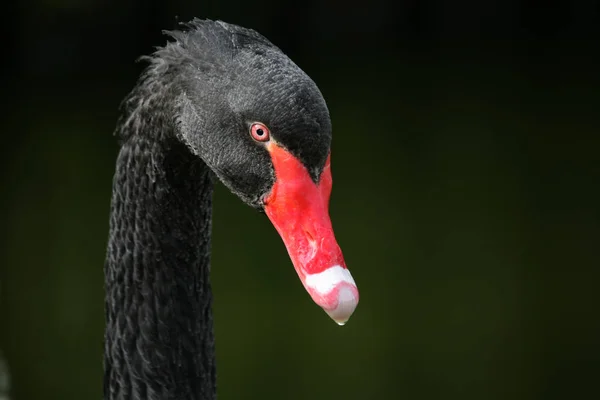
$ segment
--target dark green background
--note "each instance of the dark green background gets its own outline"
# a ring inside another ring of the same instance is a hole
[[[375,0],[353,6],[341,1],[278,2],[274,1],[176,1],[172,2],[38,0],[3,5],[3,42],[1,171],[0,344],[11,368],[14,400],[102,398],[103,266],[116,142],[112,135],[119,102],[132,87],[142,67],[133,60],[165,42],[159,31],[195,16],[217,18],[255,28],[279,45],[318,83],[329,105],[334,128],[332,218],[336,235],[361,293],[361,302],[347,326],[339,328],[310,299],[299,282],[280,239],[266,217],[245,206],[220,185],[215,192],[212,275],[215,300],[219,395],[223,399],[566,399],[598,396],[600,369],[598,274],[600,145],[598,117],[597,6],[581,0],[554,7],[513,1],[469,2],[391,2]]]

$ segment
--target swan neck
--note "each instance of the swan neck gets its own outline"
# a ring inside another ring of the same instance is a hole
[[[170,128],[164,125],[161,135],[155,134],[143,135],[135,133],[126,138],[120,149],[113,184],[109,240],[105,268],[105,315],[104,400],[163,399],[214,399],[216,390],[211,286],[209,276],[212,183],[209,169],[172,135],[164,135]]]

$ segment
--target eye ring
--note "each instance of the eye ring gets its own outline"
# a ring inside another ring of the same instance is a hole
[[[265,124],[258,122],[254,122],[250,127],[250,133],[252,137],[255,141],[262,142],[266,142],[271,139],[270,138],[270,132],[266,125],[263,125]]]

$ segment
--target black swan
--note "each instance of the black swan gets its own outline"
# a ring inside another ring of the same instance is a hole
[[[345,323],[358,304],[358,292],[333,233],[328,210],[332,182],[330,167],[331,123],[326,103],[314,82],[279,49],[255,31],[219,21],[194,19],[180,31],[166,32],[173,39],[146,59],[149,64],[135,87],[123,102],[116,132],[120,144],[113,184],[109,236],[105,266],[105,296],[104,397],[111,400],[152,399],[212,399],[216,397],[215,360],[209,259],[211,232],[211,202],[213,182],[216,177],[248,205],[265,212],[282,238],[301,281],[313,299],[339,324]]]

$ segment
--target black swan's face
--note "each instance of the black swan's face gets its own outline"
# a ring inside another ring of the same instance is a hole
[[[227,187],[249,205],[264,210],[282,237],[302,282],[315,301],[325,309],[334,320],[341,324],[347,320],[358,302],[358,292],[335,239],[328,212],[328,206],[332,183],[330,165],[331,123],[325,102],[315,83],[281,51],[256,32],[218,22],[210,24],[209,30],[205,22],[187,36],[177,38],[196,56],[184,67],[187,77],[182,83],[182,92],[179,98],[179,136],[215,173]]]

